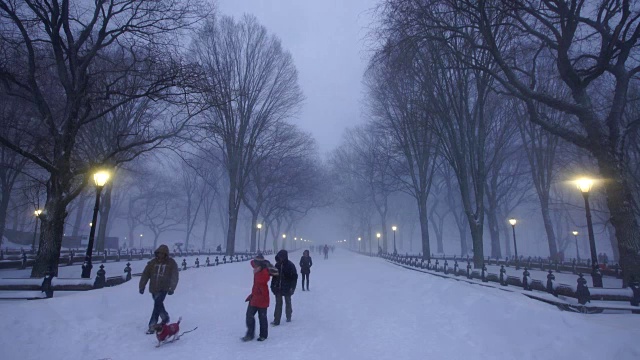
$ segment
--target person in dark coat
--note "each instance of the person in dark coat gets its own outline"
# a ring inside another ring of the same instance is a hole
[[[255,314],[258,313],[260,331],[258,341],[263,341],[267,339],[268,335],[268,329],[267,310],[270,300],[268,284],[270,277],[270,270],[271,264],[259,253],[255,259],[250,262],[253,269],[253,285],[251,293],[245,301],[249,302],[246,313],[246,318],[247,334],[240,340],[245,341],[249,341],[253,339],[255,335]]]
[[[139,293],[143,295],[147,282],[149,282],[149,290],[154,301],[154,306],[150,320],[148,334],[156,333],[153,327],[157,324],[158,318],[161,318],[161,323],[165,324],[169,323],[170,319],[169,315],[165,308],[163,303],[165,299],[166,295],[173,295],[178,283],[179,277],[178,265],[173,258],[169,257],[169,247],[163,244],[158,247],[154,254],[155,258],[149,261],[142,273],[139,285]]]
[[[292,311],[291,297],[296,289],[298,274],[295,266],[288,258],[288,252],[285,250],[280,250],[275,257],[276,263],[275,267],[278,271],[278,275],[275,276],[271,282],[271,289],[276,299],[276,304],[274,314],[274,320],[271,324],[275,326],[279,325],[280,323],[282,313],[283,297],[286,304],[285,314],[287,323],[291,321]]]
[[[304,250],[303,255],[300,260],[300,272],[302,275],[302,280],[301,282],[302,286],[302,290],[305,291],[305,279],[306,281],[306,291],[309,291],[309,279],[310,269],[312,265],[312,258],[310,257],[309,250]]]

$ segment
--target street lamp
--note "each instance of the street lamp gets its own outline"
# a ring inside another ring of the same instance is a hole
[[[580,261],[578,245],[577,236],[579,234],[578,231],[573,230],[572,233],[574,236],[575,240],[576,254],[577,258],[577,262],[579,262]]]
[[[377,239],[378,253],[380,253],[380,240],[381,234],[379,233],[376,234]]]
[[[34,235],[32,243],[32,247],[31,251],[35,253],[35,247],[36,237],[38,225],[38,221],[39,217],[42,212],[42,210],[38,209],[34,211],[35,219],[35,226]]]
[[[358,237],[358,245],[359,251],[362,251],[361,237]]]
[[[282,249],[285,249],[285,246],[286,234],[282,234]]]
[[[262,224],[260,223],[259,222],[256,226],[258,230],[258,234],[257,247],[257,252],[260,252],[260,231],[262,227]]]
[[[516,270],[519,270],[519,260],[518,256],[516,239],[515,228],[517,221],[515,218],[512,218],[508,220],[512,227],[513,235],[514,248],[515,256],[515,262]]]
[[[143,235],[141,232],[139,239],[140,239],[139,242],[139,246],[141,250],[142,248]]]
[[[397,255],[396,242],[396,232],[397,228],[394,224],[394,226],[392,226],[392,230],[394,235],[394,255]]]
[[[96,197],[93,215],[89,237],[89,241],[85,257],[84,263],[82,267],[82,278],[90,278],[91,274],[92,266],[92,262],[91,262],[93,246],[94,242],[95,230],[99,208],[100,194],[103,188],[109,179],[110,175],[108,171],[98,171],[93,175],[94,182],[96,186]]]
[[[593,287],[602,287],[602,277],[598,270],[599,265],[598,264],[597,253],[595,244],[595,240],[590,209],[588,198],[590,191],[594,181],[592,179],[584,178],[576,180],[577,188],[580,190],[584,198],[589,240],[590,245],[592,269],[592,273]]]

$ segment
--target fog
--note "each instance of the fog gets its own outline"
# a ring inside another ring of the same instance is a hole
[[[503,258],[516,255],[560,259],[591,258],[591,245],[617,262],[621,244],[637,244],[637,233],[620,230],[638,226],[639,135],[631,121],[637,114],[634,99],[619,96],[635,106],[623,106],[601,94],[619,89],[613,80],[600,78],[583,90],[590,101],[566,100],[576,92],[553,64],[556,54],[544,52],[533,61],[525,42],[510,44],[521,49],[522,62],[534,67],[524,80],[503,75],[520,65],[500,63],[479,44],[460,44],[447,38],[446,15],[389,1],[236,1],[220,0],[214,7],[194,1],[154,10],[162,30],[142,31],[121,42],[135,44],[135,35],[148,40],[149,52],[110,43],[94,49],[102,56],[87,65],[93,70],[84,86],[67,86],[67,76],[48,73],[54,64],[75,74],[74,62],[62,63],[46,49],[30,55],[36,64],[29,77],[21,71],[26,55],[20,51],[9,54],[2,98],[2,209],[3,247],[46,248],[37,261],[44,264],[59,255],[63,237],[88,243],[97,191],[101,200],[95,228],[95,250],[104,251],[117,237],[119,248],[152,248],[162,243],[198,249],[220,249],[229,253],[338,243],[353,250],[474,256],[477,267],[485,257]],[[624,113],[620,129],[596,136],[583,127],[585,113],[607,113]],[[587,202],[576,186],[576,178],[594,178]],[[93,172],[104,168],[111,176],[104,188],[93,184]],[[623,139],[606,158],[602,138]],[[51,80],[32,88],[30,76]],[[422,26],[427,22],[442,30],[442,35]],[[591,111],[591,103],[602,103],[602,109]],[[32,37],[48,36],[34,28]],[[178,18],[162,16],[174,10]]]

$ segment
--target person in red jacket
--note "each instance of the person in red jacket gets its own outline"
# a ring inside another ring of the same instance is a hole
[[[262,341],[266,340],[268,336],[268,328],[267,311],[270,299],[268,283],[270,278],[270,268],[274,267],[259,253],[250,263],[253,269],[254,279],[251,293],[245,301],[249,302],[247,309],[246,316],[247,334],[240,340],[245,341],[249,341],[253,339],[255,335],[255,314],[258,313],[260,329],[260,333],[257,340]]]

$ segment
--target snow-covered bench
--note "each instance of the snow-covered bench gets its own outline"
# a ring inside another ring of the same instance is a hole
[[[0,298],[5,299],[27,299],[52,298],[55,291],[84,291],[102,288],[121,284],[131,279],[131,269],[128,263],[123,275],[106,278],[104,268],[105,266],[101,265],[94,278],[60,278],[52,276],[48,274],[41,278],[0,278]]]

